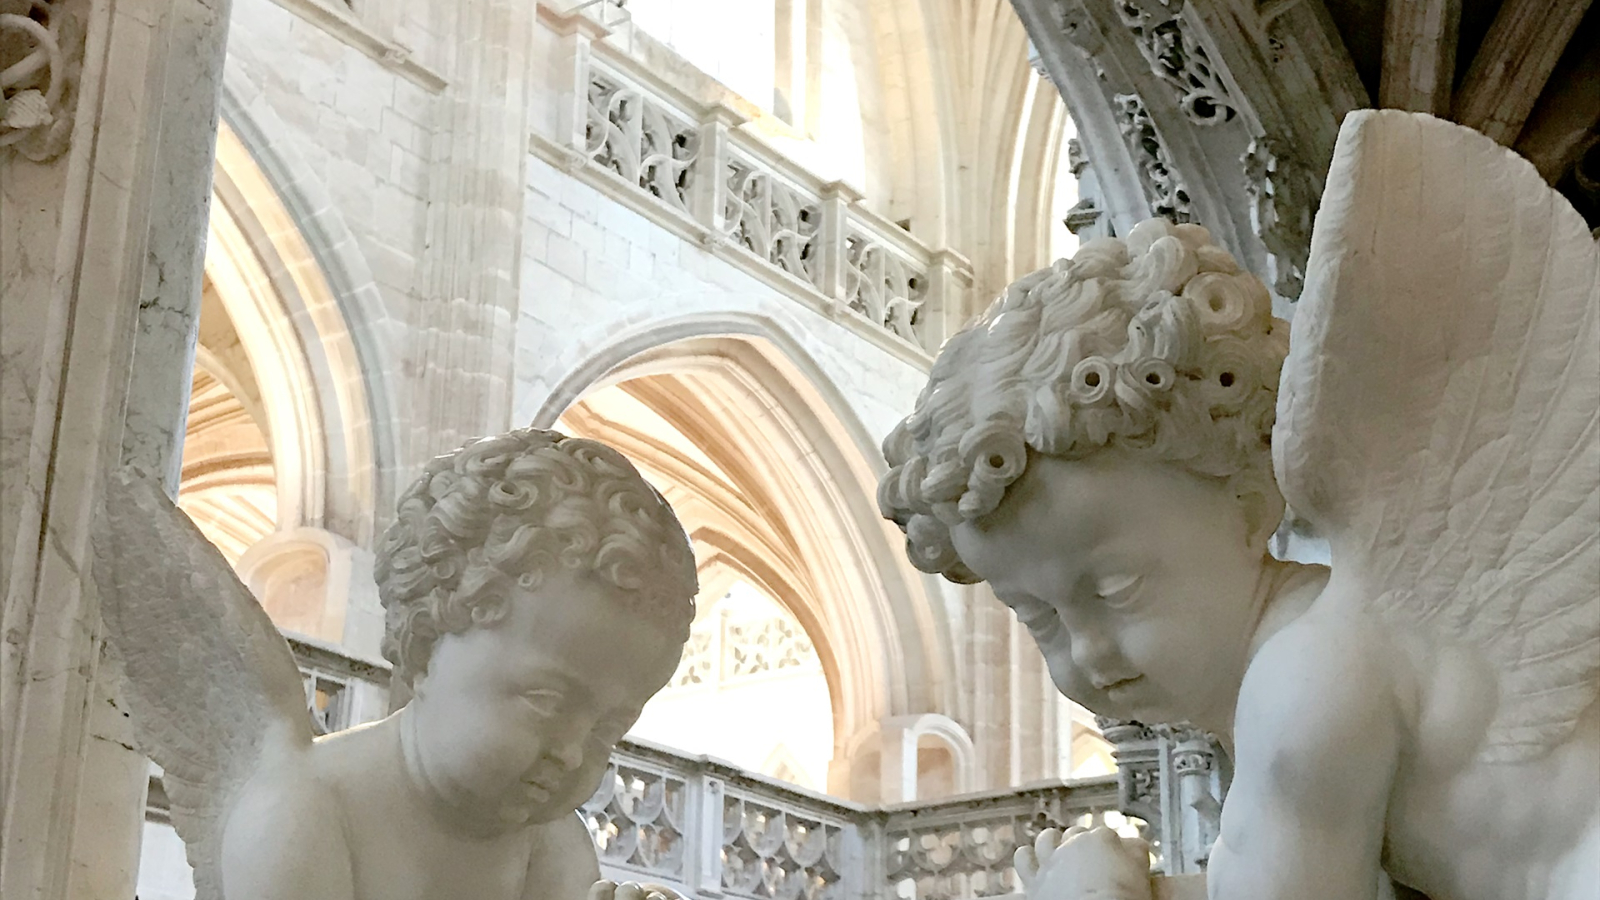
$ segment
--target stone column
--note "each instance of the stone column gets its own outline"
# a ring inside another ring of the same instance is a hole
[[[943,342],[958,331],[975,311],[972,294],[975,277],[974,268],[968,259],[952,249],[941,249],[934,253],[929,273],[930,284],[924,313],[927,317],[923,325],[923,346],[932,354],[936,354]]]
[[[437,126],[423,286],[425,293],[411,314],[411,336],[405,363],[415,399],[401,484],[407,483],[424,461],[475,437],[501,432],[510,427],[526,159],[529,139],[529,96],[535,4],[526,0],[460,0],[452,6],[453,60]]]
[[[89,537],[99,482],[112,465],[135,462],[175,486],[198,311],[228,0],[55,0],[49,3],[0,2],[0,70],[28,73],[0,93],[0,414],[0,707],[0,894],[9,900],[132,897],[148,764],[131,746],[112,671],[102,658],[96,598],[88,574]]]
[[[1119,807],[1124,813],[1144,820],[1150,827],[1149,837],[1157,844],[1162,858],[1161,871],[1167,875],[1185,875],[1203,872],[1219,830],[1221,805],[1231,776],[1226,757],[1214,737],[1184,726],[1146,726],[1139,723],[1096,717],[1104,736],[1113,745],[1119,775]]]

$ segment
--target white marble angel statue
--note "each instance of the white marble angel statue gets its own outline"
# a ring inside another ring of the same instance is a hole
[[[958,582],[986,581],[1032,633],[1061,692],[1098,713],[1122,719],[1191,723],[1219,735],[1233,756],[1234,774],[1205,881],[1212,900],[1359,900],[1419,892],[1435,900],[1594,900],[1600,892],[1600,252],[1581,218],[1526,162],[1482,135],[1423,114],[1364,111],[1344,122],[1313,238],[1307,287],[1289,336],[1271,315],[1268,292],[1196,226],[1145,222],[1122,240],[1090,240],[1073,258],[1019,280],[978,322],[945,345],[913,414],[887,439],[880,507],[906,531],[913,562]],[[1150,897],[1145,848],[1102,829],[1019,852],[1034,900]],[[1280,562],[1266,552],[1286,502],[1328,542],[1332,568]]]
[[[476,442],[433,461],[404,495],[378,550],[376,574],[387,617],[383,651],[414,695],[407,705],[383,720],[313,740],[299,673],[283,638],[222,557],[152,483],[124,473],[109,479],[96,548],[96,579],[109,640],[126,666],[126,695],[144,749],[162,767],[174,825],[186,843],[200,900],[614,900],[645,900],[648,890],[600,882],[591,836],[574,811],[598,786],[613,746],[676,667],[694,613],[695,565],[690,545],[672,511],[623,456],[602,444],[529,428]]]

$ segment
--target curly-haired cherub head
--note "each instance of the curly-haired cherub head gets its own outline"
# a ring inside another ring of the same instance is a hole
[[[1060,692],[1100,714],[1149,722],[1220,722],[1230,714],[1273,571],[1265,546],[1284,509],[1273,479],[1269,445],[1287,329],[1270,315],[1270,295],[1199,227],[1155,221],[1140,224],[1126,239],[1088,241],[1074,258],[1018,280],[973,327],[953,337],[940,354],[915,410],[887,439],[884,450],[891,467],[879,487],[881,511],[905,530],[913,564],[960,583],[986,581],[1034,637]]]
[[[1196,475],[1226,480],[1240,497],[1252,496],[1275,522],[1283,506],[1272,477],[1269,441],[1275,414],[1277,380],[1287,349],[1287,324],[1272,318],[1269,292],[1196,225],[1172,225],[1160,219],[1141,223],[1125,240],[1105,238],[1087,241],[1075,256],[1015,281],[979,320],[947,341],[913,412],[888,436],[883,449],[891,468],[879,485],[880,510],[906,532],[909,557],[918,568],[962,584],[980,580],[958,556],[950,529],[993,513],[1034,454],[1077,460],[1107,449],[1178,466]]]
[[[512,590],[532,591],[557,572],[590,573],[617,588],[629,599],[631,614],[660,626],[667,635],[686,634],[693,617],[697,583],[694,557],[686,535],[670,507],[621,454],[604,444],[537,429],[523,429],[476,441],[431,461],[398,502],[397,518],[386,531],[378,551],[375,572],[387,618],[383,652],[407,684],[425,673],[435,644],[442,636],[494,623],[506,615]]]
[[[382,651],[415,694],[402,712],[407,766],[432,798],[491,831],[568,816],[592,792],[607,764],[611,747],[636,721],[645,702],[671,678],[695,613],[696,567],[690,543],[671,509],[621,454],[603,444],[531,428],[477,441],[432,461],[399,502],[397,519],[385,534],[377,555],[376,574],[388,622]]]

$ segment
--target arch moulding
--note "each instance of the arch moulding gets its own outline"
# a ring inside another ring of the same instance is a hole
[[[399,462],[394,437],[400,409],[393,342],[398,323],[390,315],[360,248],[319,179],[293,147],[291,134],[261,93],[235,65],[225,67],[214,189],[214,227],[219,214],[230,232],[228,262],[249,285],[255,312],[245,312],[269,331],[249,353],[253,367],[285,375],[280,391],[276,412],[269,410],[274,451],[293,452],[300,474],[280,489],[280,505],[295,515],[283,518],[282,527],[322,527],[367,547],[392,510]],[[236,316],[237,299],[222,293],[231,317]],[[280,420],[295,431],[291,437],[276,434]]]
[[[809,631],[822,659],[834,705],[835,759],[830,788],[848,792],[852,736],[878,732],[883,718],[937,708],[948,688],[953,657],[947,626],[922,575],[911,569],[899,545],[900,537],[879,515],[875,499],[876,480],[883,467],[872,438],[828,376],[791,336],[763,317],[737,314],[679,319],[620,337],[597,351],[559,381],[530,424],[551,428],[564,411],[591,391],[654,375],[691,375],[714,396],[705,402],[756,401],[764,415],[718,417],[725,440],[752,457],[745,469],[761,479],[784,526],[795,535],[800,559],[753,559],[747,548],[729,546],[722,535],[696,534],[697,548],[719,567],[735,569],[785,605]],[[794,590],[790,572],[808,579],[807,590]]]

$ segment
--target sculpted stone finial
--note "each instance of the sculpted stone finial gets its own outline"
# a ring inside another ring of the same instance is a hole
[[[478,441],[431,462],[403,497],[378,550],[377,580],[388,617],[383,650],[414,694],[409,704],[382,721],[312,740],[299,675],[282,638],[219,554],[153,484],[124,472],[110,479],[94,549],[107,636],[127,665],[128,697],[145,750],[162,766],[174,825],[185,840],[201,900],[407,900],[454,896],[510,899],[643,897],[638,888],[601,883],[591,838],[574,810],[591,795],[607,767],[611,749],[674,670],[694,612],[695,566],[689,543],[670,508],[621,455],[602,444],[529,428]]]

